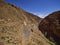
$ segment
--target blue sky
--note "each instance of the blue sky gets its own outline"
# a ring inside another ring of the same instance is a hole
[[[44,17],[51,13],[55,11],[59,11],[60,9],[60,0],[3,0],[7,2],[15,5],[22,8],[23,9],[29,12],[37,15],[43,18]]]

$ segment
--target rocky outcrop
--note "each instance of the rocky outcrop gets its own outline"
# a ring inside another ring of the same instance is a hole
[[[49,39],[52,41],[56,42],[58,44],[56,45],[60,45],[60,11],[56,11],[58,12],[54,12],[43,19],[40,23],[39,28],[42,33]]]
[[[39,17],[27,12],[22,9],[8,3],[6,3],[2,1],[0,1],[0,45],[52,45],[50,44],[54,45],[55,44],[51,42],[45,38],[43,34],[39,31],[38,26],[39,22],[40,24],[41,18],[39,18]]]

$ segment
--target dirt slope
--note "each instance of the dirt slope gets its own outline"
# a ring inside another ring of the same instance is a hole
[[[52,45],[50,44],[54,45],[55,44],[51,42],[45,38],[43,34],[39,31],[38,26],[39,22],[40,23],[41,20],[42,19],[32,14],[27,12],[22,9],[8,3],[6,3],[2,1],[0,1],[0,45]]]

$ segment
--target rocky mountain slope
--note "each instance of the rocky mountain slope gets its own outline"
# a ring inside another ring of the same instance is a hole
[[[39,28],[42,33],[50,40],[57,43],[57,45],[60,45],[60,11],[55,11],[57,12],[54,12],[43,19],[40,23]]]
[[[55,45],[55,44],[51,42],[47,39],[46,39],[42,33],[41,32],[40,30],[39,32],[38,25],[41,21],[41,17],[40,19],[39,17],[27,12],[22,9],[8,3],[3,2],[5,1],[0,1],[0,45]]]

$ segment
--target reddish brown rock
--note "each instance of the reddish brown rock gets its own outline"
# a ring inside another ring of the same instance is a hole
[[[49,15],[42,20],[39,26],[39,28],[41,31],[48,39],[53,40],[60,44],[60,11],[56,11],[58,12],[55,12]]]
[[[4,43],[2,42],[0,42],[0,45],[4,45]]]

